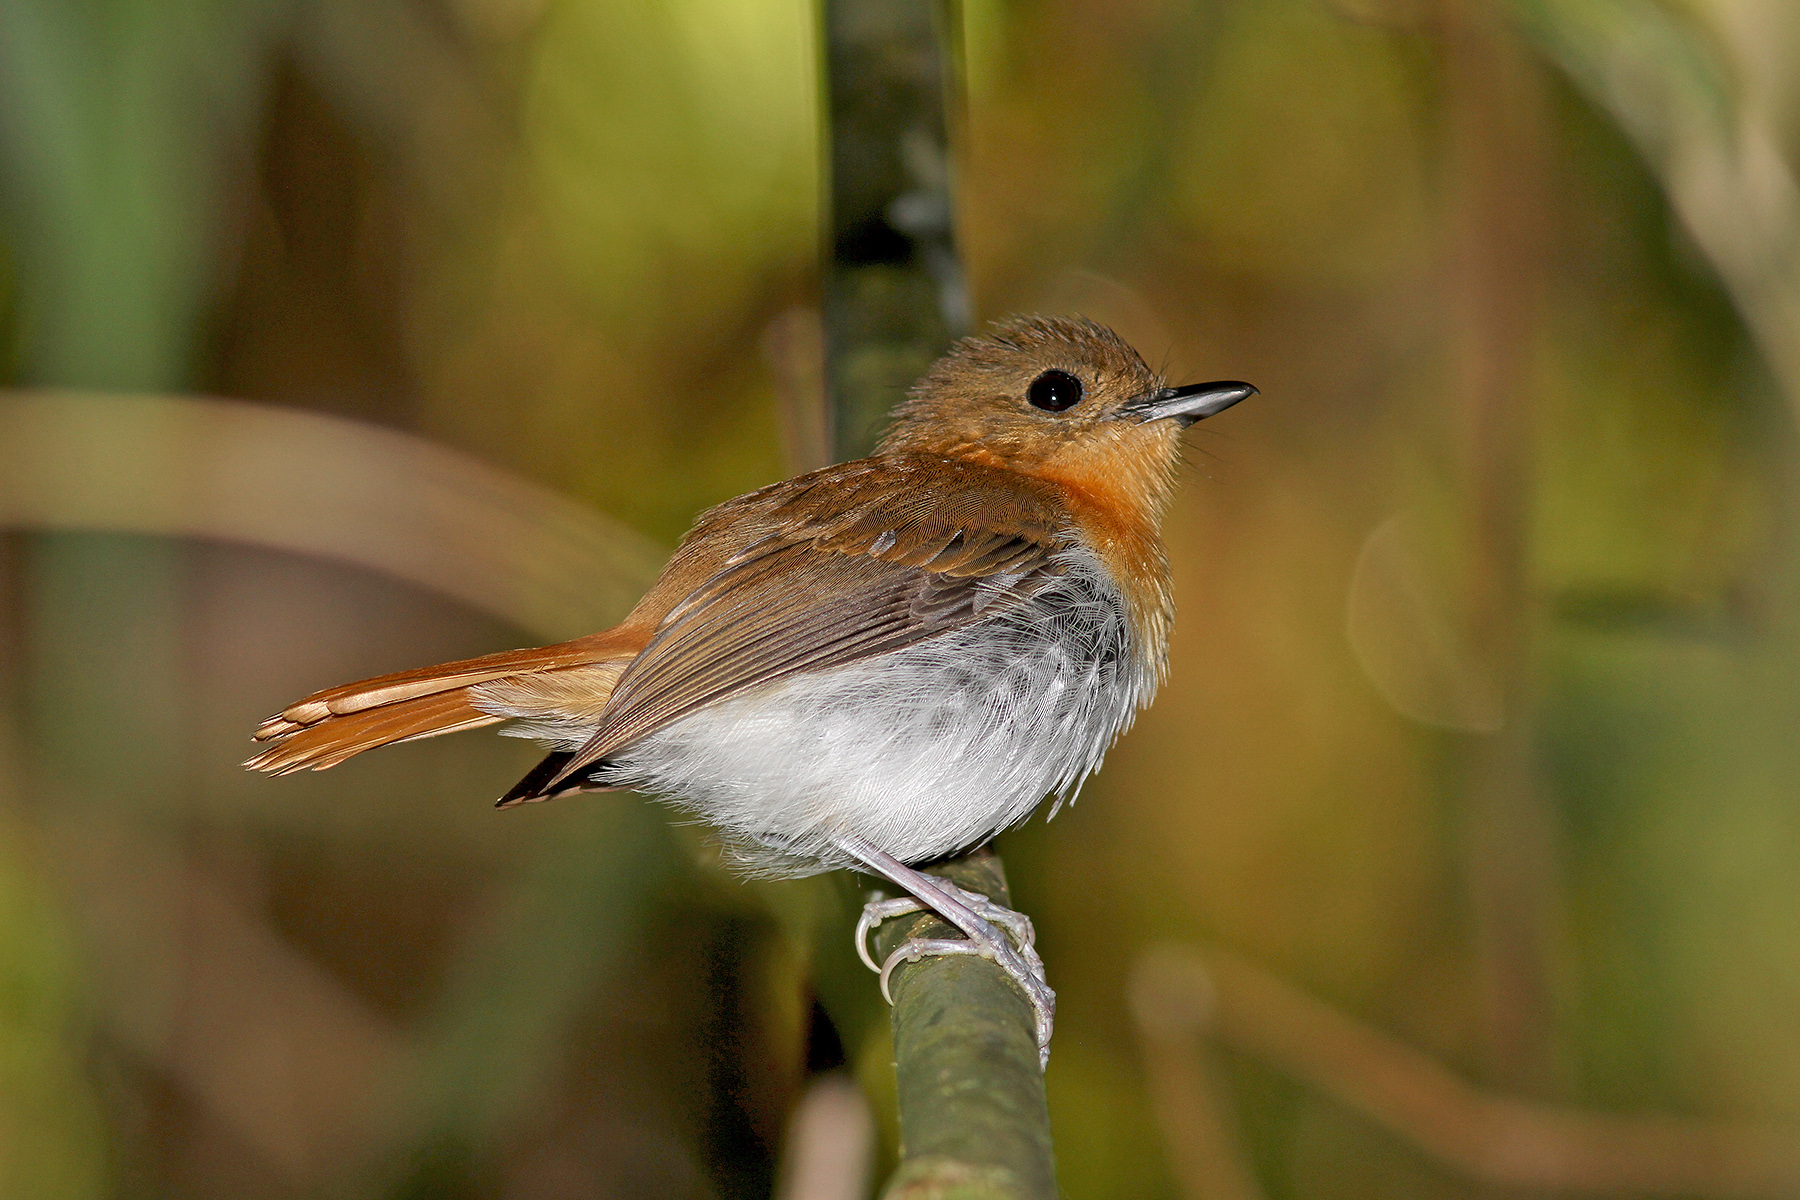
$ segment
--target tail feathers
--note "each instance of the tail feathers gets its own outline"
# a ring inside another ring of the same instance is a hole
[[[475,658],[404,671],[326,689],[301,699],[264,723],[253,736],[259,742],[277,738],[297,727],[311,726],[326,719],[517,674],[532,673],[635,655],[646,639],[618,626],[611,630],[551,646],[507,651]]]
[[[515,716],[553,717],[558,714],[532,710],[525,681],[544,673],[584,678],[590,690],[599,683],[597,701],[602,707],[623,665],[641,649],[647,638],[636,630],[617,628],[553,646],[512,651],[397,673],[320,691],[284,709],[258,727],[252,739],[269,745],[244,765],[277,774],[331,767],[362,751],[383,745],[488,725]],[[517,704],[498,707],[487,699],[483,685],[497,687]],[[553,708],[567,684],[538,700],[541,708]]]
[[[367,710],[328,718],[308,726],[290,725],[286,730],[272,735],[274,743],[244,764],[248,767],[280,775],[306,769],[322,770],[334,766],[361,752],[379,746],[493,724],[505,718],[480,711],[471,704],[466,689],[461,689],[395,702]]]

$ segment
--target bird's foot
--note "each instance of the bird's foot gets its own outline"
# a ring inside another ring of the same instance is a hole
[[[891,1005],[891,975],[900,964],[934,956],[973,955],[993,961],[1015,981],[1034,1008],[1041,1066],[1047,1064],[1049,1044],[1053,1028],[1055,993],[1047,984],[1044,965],[1034,946],[1034,932],[1029,916],[993,902],[987,896],[960,888],[937,877],[931,881],[950,894],[946,898],[960,903],[964,912],[942,912],[911,896],[876,900],[866,904],[856,930],[857,955],[873,971],[879,972],[881,992]],[[878,967],[868,949],[869,933],[890,918],[930,911],[963,930],[966,939],[910,939],[895,950]]]
[[[979,918],[1008,932],[1019,951],[1028,956],[1038,973],[1042,974],[1042,964],[1035,951],[1035,931],[1029,916],[998,904],[985,895],[965,890],[939,877],[935,882],[962,903]],[[869,953],[868,936],[877,926],[894,917],[935,910],[915,897],[905,896],[873,900],[866,904],[855,933],[858,955],[871,971],[881,971]],[[942,918],[955,924],[953,919],[938,913]]]

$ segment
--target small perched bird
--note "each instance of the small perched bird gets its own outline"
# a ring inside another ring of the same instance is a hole
[[[869,905],[856,935],[861,955],[873,923],[924,906],[964,932],[968,941],[908,942],[880,970],[932,953],[976,953],[995,960],[1017,980],[1037,1009],[1040,1050],[1047,1054],[1053,1002],[1024,917],[912,866],[975,847],[1025,818],[1048,793],[1066,802],[1155,691],[1165,670],[1173,600],[1158,523],[1170,493],[1182,428],[1256,393],[1239,381],[1168,387],[1116,333],[1084,319],[1017,318],[959,344],[914,386],[874,455],[761,488],[701,514],[651,589],[617,627],[570,641],[391,674],[316,692],[269,719],[253,735],[267,746],[245,765],[277,774],[330,767],[373,747],[511,720],[509,733],[546,742],[549,755],[498,802],[501,808],[580,792],[630,788],[662,798],[712,824],[740,863],[760,875],[797,876],[840,867],[873,872],[909,895]]]

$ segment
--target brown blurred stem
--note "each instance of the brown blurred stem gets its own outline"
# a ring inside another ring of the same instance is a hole
[[[1156,1113],[1179,1194],[1186,1200],[1263,1200],[1263,1192],[1245,1154],[1234,1118],[1228,1089],[1210,1039],[1197,1036],[1198,1031],[1211,1029],[1216,999],[1204,969],[1181,952],[1170,950],[1141,959],[1133,971],[1130,994],[1131,1011],[1147,1071],[1147,1090]]]
[[[1800,1193],[1800,1131],[1738,1122],[1645,1115],[1619,1115],[1535,1102],[1472,1086],[1434,1059],[1367,1026],[1244,960],[1217,950],[1169,949],[1145,957],[1132,974],[1133,1011],[1148,1047],[1167,1048],[1185,1031],[1190,1042],[1204,1034],[1268,1064],[1362,1114],[1454,1170],[1489,1186],[1589,1193],[1772,1199]],[[1154,1053],[1145,1060],[1186,1197],[1255,1195],[1212,1188],[1221,1171],[1211,1162],[1196,1163],[1190,1140],[1232,1151],[1216,1115],[1224,1105],[1213,1084],[1194,1074],[1194,1055]],[[1168,1097],[1200,1102],[1169,1108]],[[1227,1161],[1223,1171],[1241,1173],[1241,1166]]]
[[[1443,0],[1441,29],[1451,178],[1460,181],[1452,205],[1445,282],[1458,421],[1454,441],[1467,492],[1467,540],[1472,552],[1469,598],[1473,637],[1501,689],[1505,719],[1502,730],[1468,747],[1464,830],[1468,885],[1481,975],[1489,1069],[1497,1083],[1542,1092],[1554,1090],[1553,1003],[1550,969],[1560,910],[1557,817],[1538,783],[1534,761],[1533,587],[1526,525],[1532,477],[1529,372],[1547,254],[1543,96],[1540,71],[1511,34],[1484,8],[1467,0]]]
[[[903,1163],[884,1191],[884,1200],[1052,1200],[1056,1193],[1046,1098],[1036,1042],[1034,1013],[1022,991],[993,963],[970,956],[931,957],[897,968],[892,981],[894,1035]],[[985,849],[927,870],[1004,905],[1010,900],[999,857]],[[908,938],[959,938],[961,933],[930,915],[886,922],[874,936],[876,959],[881,962]]]

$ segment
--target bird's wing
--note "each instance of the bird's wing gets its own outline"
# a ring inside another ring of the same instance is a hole
[[[556,784],[701,706],[804,672],[823,670],[905,647],[994,614],[1030,595],[1062,570],[1057,554],[1071,544],[1068,520],[1057,492],[1010,472],[922,458],[916,461],[876,460],[858,474],[835,474],[827,487],[808,476],[745,498],[742,511],[713,510],[696,526],[696,535],[723,539],[739,528],[751,534],[734,554],[669,609],[649,643],[621,676],[592,738],[561,768]]]

